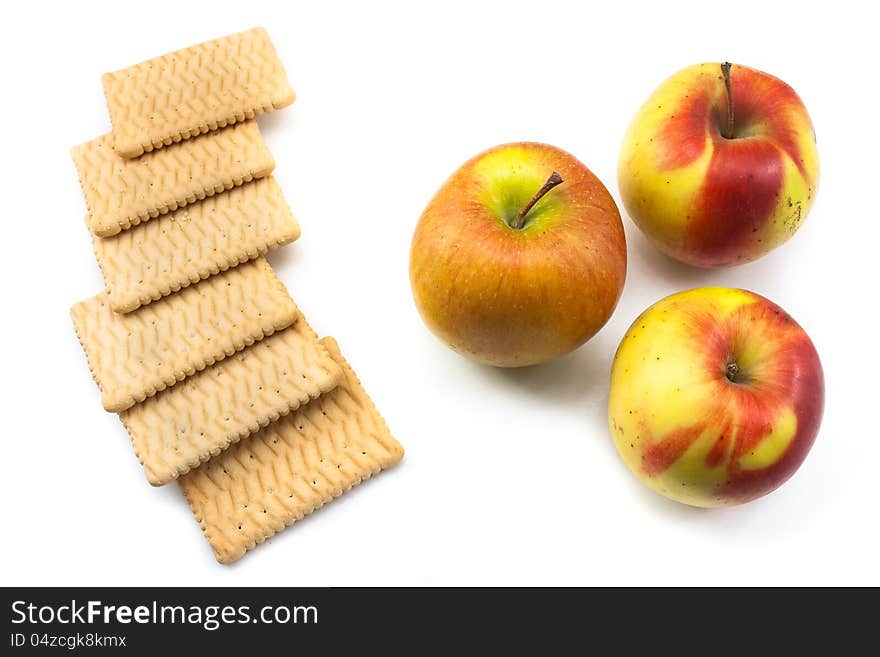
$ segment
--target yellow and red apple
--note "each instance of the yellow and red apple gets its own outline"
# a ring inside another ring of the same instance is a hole
[[[806,332],[779,306],[754,292],[718,287],[697,289],[673,294],[650,307],[634,322],[620,344],[613,363],[609,402],[609,424],[618,452],[636,477],[659,494],[686,504],[703,507],[728,506],[747,502],[773,491],[795,473],[812,446],[820,424],[824,400],[823,372],[816,350]]]
[[[440,188],[421,215],[412,241],[410,263],[411,286],[418,311],[432,332],[455,351],[478,362],[505,367],[525,366],[543,362],[573,350],[595,334],[609,318],[616,305],[624,283],[626,268],[625,238],[618,209],[603,183],[582,163],[560,148],[538,143],[513,143],[492,148],[467,161]]]
[[[683,69],[662,83],[639,110],[626,133],[619,160],[618,179],[622,200],[629,215],[657,248],[676,259],[702,268],[736,265],[755,260],[791,238],[807,215],[816,196],[819,166],[813,125],[802,100],[789,85],[772,75],[741,65],[706,63]]]

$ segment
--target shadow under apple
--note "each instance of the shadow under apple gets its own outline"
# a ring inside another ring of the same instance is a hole
[[[658,494],[632,476],[623,461],[617,458],[615,466],[620,472],[620,477],[625,478],[635,500],[666,521],[688,527],[720,541],[743,539],[748,543],[755,536],[764,541],[798,532],[802,525],[802,518],[788,510],[760,513],[757,508],[770,506],[789,507],[788,492],[778,489],[765,496],[742,505],[714,508],[706,508],[686,505]]]
[[[667,295],[687,289],[716,286],[737,287],[761,293],[768,281],[778,282],[785,281],[792,266],[789,244],[784,244],[776,250],[774,258],[763,258],[737,266],[706,269],[693,266],[680,262],[660,251],[651,242],[628,218],[625,223],[630,269],[626,285],[631,286],[634,278],[631,274],[634,269],[639,268],[638,279],[662,282],[665,289],[663,294],[650,301],[652,303]]]
[[[514,368],[503,368],[471,363],[471,367],[482,377],[506,385],[512,386],[542,399],[543,402],[559,405],[567,405],[588,401],[595,403],[607,404],[608,382],[614,348],[603,344],[596,344],[595,339],[568,354],[543,364]]]
[[[627,226],[627,242],[630,247],[631,268],[634,260],[638,260],[638,266],[642,271],[641,276],[648,275],[652,280],[663,281],[669,285],[669,294],[685,289],[718,285],[724,285],[725,273],[730,269],[703,269],[680,262],[662,252],[653,245],[650,240],[629,222]]]

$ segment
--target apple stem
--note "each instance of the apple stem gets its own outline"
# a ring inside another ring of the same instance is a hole
[[[722,136],[727,139],[733,139],[734,135],[734,105],[731,87],[731,80],[730,76],[732,64],[729,62],[723,62],[721,66],[727,97],[727,120],[726,127],[722,132]]]
[[[525,218],[528,213],[541,198],[553,188],[565,181],[558,172],[554,171],[544,184],[531,199],[519,212],[510,224],[512,228],[518,230],[522,228],[525,222]]]
[[[731,362],[727,364],[725,373],[728,380],[734,383],[739,383],[740,368],[735,362]]]

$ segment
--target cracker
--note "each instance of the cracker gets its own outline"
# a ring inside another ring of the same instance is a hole
[[[235,443],[336,386],[342,375],[342,370],[319,342],[316,335],[303,317],[299,316],[294,325],[276,333],[217,363],[123,412],[120,417],[131,437],[134,449],[151,485],[161,485],[178,477]]]
[[[393,437],[332,338],[324,338],[321,342],[342,367],[344,374],[337,388],[273,423],[179,479],[180,485],[217,559],[222,563],[233,562],[260,543],[371,476],[401,460],[405,451]]]
[[[127,313],[199,281],[266,253],[269,249],[292,242],[300,236],[300,229],[289,208],[275,179],[268,177],[217,195],[111,237],[93,239],[94,250],[106,284],[110,306],[116,312]]]
[[[152,59],[122,70],[104,74],[102,81],[111,120],[115,151],[123,157],[131,158],[164,146],[289,105],[296,99],[269,35],[262,27],[203,43]]]
[[[78,337],[86,354],[92,374],[101,391],[103,406],[109,411],[119,412],[198,371],[293,323],[298,312],[295,304],[266,261],[259,259],[234,268],[132,313],[119,314],[112,311],[106,292],[74,305],[71,314]]]
[[[75,147],[71,151],[88,210],[86,222],[92,233],[107,237],[143,222],[246,182],[269,175],[274,168],[275,162],[262,137],[256,121],[246,121],[229,128],[213,132],[130,160],[119,157],[113,149],[113,137],[109,134]]]

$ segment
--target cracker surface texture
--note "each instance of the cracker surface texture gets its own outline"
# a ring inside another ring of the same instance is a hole
[[[130,435],[135,452],[143,466],[148,480],[153,485],[165,484],[220,453],[230,446],[335,387],[342,376],[342,369],[319,342],[314,332],[300,315],[293,326],[278,332],[219,362],[121,413],[120,418]]]
[[[289,105],[296,99],[268,33],[262,28],[255,28],[167,54],[118,71],[104,74],[102,81],[111,120],[115,151],[122,157],[131,158],[164,146]]]
[[[179,483],[217,558],[222,563],[233,562],[260,543],[371,476],[401,460],[405,451],[393,437],[351,368],[342,356],[334,340],[327,338],[320,341],[343,369],[342,379],[335,389],[271,424],[179,479]]]
[[[266,261],[261,258],[241,265],[131,313],[119,314],[112,310],[106,292],[74,305],[71,314],[79,340],[86,354],[91,372],[101,392],[103,405],[107,411],[120,412],[264,337],[291,325],[297,317],[297,307]]]
[[[246,121],[226,129],[220,130],[155,151],[136,159],[121,158],[114,150],[112,135],[108,134],[73,148],[71,154],[75,164],[88,211],[86,222],[92,234],[106,237],[225,190],[268,175],[273,171],[275,163],[255,121]]]
[[[300,237],[300,228],[293,216],[275,179],[268,177],[217,195],[111,237],[93,239],[94,251],[107,288],[110,306],[116,312],[127,313],[227,269],[265,254],[269,250],[289,243]]]

